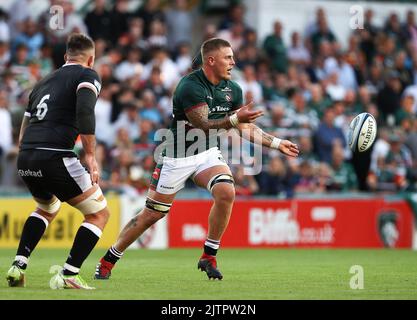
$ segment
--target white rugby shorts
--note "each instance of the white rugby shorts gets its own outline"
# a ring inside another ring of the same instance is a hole
[[[160,157],[152,175],[150,187],[151,189],[163,194],[173,194],[184,188],[186,180],[191,177],[193,179],[196,175],[205,170],[212,167],[220,165],[229,167],[228,166],[217,146],[198,154],[183,158]]]

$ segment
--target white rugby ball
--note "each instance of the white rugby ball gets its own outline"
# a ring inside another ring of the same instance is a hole
[[[375,118],[369,113],[365,112],[358,115],[351,121],[350,125],[348,141],[349,146],[353,152],[364,152],[368,150],[372,145],[375,139],[377,131],[377,126]]]

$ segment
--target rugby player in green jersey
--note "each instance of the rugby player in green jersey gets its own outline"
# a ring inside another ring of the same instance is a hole
[[[219,130],[228,130],[233,128],[239,132],[242,137],[256,144],[276,149],[288,156],[297,157],[299,152],[297,145],[287,140],[282,140],[264,132],[253,123],[264,112],[252,110],[252,103],[242,106],[242,91],[238,84],[231,80],[231,71],[235,64],[232,48],[228,42],[214,37],[204,42],[201,48],[203,64],[201,68],[183,77],[178,84],[173,97],[173,119],[170,129],[172,136],[167,142],[160,156],[152,177],[145,208],[128,223],[121,232],[116,242],[101,259],[97,266],[95,274],[95,279],[108,279],[115,264],[129,246],[146,230],[156,222],[167,215],[177,192],[183,188],[187,179],[192,178],[195,184],[209,190],[213,196],[214,202],[209,214],[209,224],[207,238],[204,244],[204,251],[198,263],[198,268],[206,272],[209,279],[222,279],[223,277],[217,267],[216,254],[230,218],[235,195],[234,182],[231,172],[220,151],[216,138],[212,139]],[[202,134],[194,134],[200,139],[188,139],[192,130],[198,130]]]

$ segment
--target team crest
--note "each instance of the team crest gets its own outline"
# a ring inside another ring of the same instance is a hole
[[[228,102],[229,102],[233,99],[232,98],[230,94],[226,94],[225,97]]]

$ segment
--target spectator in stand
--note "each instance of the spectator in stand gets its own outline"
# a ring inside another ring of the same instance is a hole
[[[307,25],[305,29],[304,35],[306,38],[310,38],[314,33],[318,31],[319,27],[319,22],[322,20],[326,20],[326,14],[324,9],[322,8],[324,7],[318,7],[315,12],[315,19],[309,23]],[[311,51],[311,48],[308,49]]]
[[[167,47],[168,41],[167,35],[166,28],[165,24],[160,20],[153,20],[151,23],[150,29],[150,33],[148,39],[148,43],[151,49],[153,48],[166,47]]]
[[[317,185],[318,181],[314,171],[314,167],[312,163],[307,160],[303,160],[299,165],[298,174],[295,180],[296,181],[294,189],[295,193],[299,194],[302,193],[309,194],[313,193],[317,191]]]
[[[317,177],[317,185],[315,191],[317,193],[324,193],[329,190],[332,182],[332,177],[333,173],[331,168],[329,164],[325,162],[320,162],[316,168],[315,173]]]
[[[321,19],[318,23],[318,30],[311,35],[311,39],[310,39],[313,52],[313,54],[317,54],[318,52],[320,43],[325,40],[329,42],[333,45],[337,40],[334,34],[330,29],[328,25],[328,23],[326,19]]]
[[[44,38],[43,34],[38,31],[38,26],[36,22],[29,18],[23,22],[22,32],[18,33],[12,42],[13,50],[20,44],[24,44],[28,49],[28,59],[32,60],[39,57],[39,51],[44,42]]]
[[[104,84],[101,89],[100,94],[97,100],[95,108],[96,128],[95,132],[97,141],[98,141],[104,144],[108,147],[110,147],[113,139],[113,133],[111,121],[112,107],[111,94],[111,90],[110,85]]]
[[[332,101],[326,96],[324,96],[322,86],[318,84],[314,84],[310,86],[310,88],[311,98],[308,103],[308,107],[310,110],[314,110],[317,114],[318,118],[321,119],[325,109],[332,105]]]
[[[154,95],[156,99],[156,103],[158,104],[161,99],[169,94],[167,89],[163,86],[163,83],[160,69],[158,66],[154,66],[152,69],[150,78],[145,82],[144,89],[146,90],[150,90]]]
[[[142,57],[142,52],[140,48],[134,47],[128,50],[126,59],[119,64],[117,66],[114,71],[114,76],[117,80],[121,82],[125,81],[130,78],[135,77],[140,78],[144,67],[142,63],[140,62]]]
[[[415,12],[411,10],[407,10],[406,22],[403,27],[403,32],[406,38],[410,43],[413,51],[416,52],[417,50],[417,26],[415,18]]]
[[[111,22],[112,17],[110,12],[106,8],[106,0],[94,0],[94,8],[88,12],[84,19],[85,24],[88,30],[90,36],[94,41],[100,38],[105,39],[111,39],[113,30],[112,29],[112,20]]]
[[[10,112],[8,108],[8,98],[7,91],[3,90],[0,90],[0,138],[1,136],[0,143],[0,159],[5,156],[9,153],[13,146],[12,127],[12,120]]]
[[[243,23],[237,22],[233,24],[232,24],[229,29],[224,29],[220,30],[217,34],[217,37],[225,40],[229,42],[234,50],[234,51],[238,51],[240,48],[244,43],[245,26]]]
[[[140,18],[144,21],[144,37],[147,38],[151,35],[151,25],[153,21],[158,20],[165,23],[165,16],[163,12],[160,8],[160,0],[147,0],[143,1],[143,5],[139,7],[139,9],[133,15]]]
[[[258,183],[259,187],[259,193],[264,195],[283,196],[290,198],[293,196],[293,187],[290,183],[290,175],[282,159],[278,156],[277,156],[270,159],[267,170],[262,172],[255,177]]]
[[[301,132],[304,128],[304,134],[311,133],[318,128],[319,120],[315,111],[310,109],[306,105],[306,101],[301,91],[298,89],[295,90],[290,99],[290,107],[287,111],[287,116],[291,122],[291,127]]]
[[[401,83],[403,88],[404,88],[412,84],[413,84],[413,75],[411,70],[407,65],[407,58],[408,60],[407,54],[405,50],[398,50],[395,56],[394,65],[394,70],[398,72]]]
[[[273,27],[273,34],[268,35],[265,39],[263,44],[263,48],[270,59],[274,70],[280,73],[285,73],[287,70],[287,53],[285,45],[283,41],[282,34],[282,25],[280,21],[275,21]]]
[[[10,52],[8,43],[0,40],[0,73],[3,73],[7,67],[11,59],[11,52]]]
[[[138,139],[141,133],[139,130],[140,117],[139,116],[137,104],[135,101],[131,101],[126,103],[124,107],[122,112],[114,124],[114,132],[119,132],[122,128],[127,131],[127,135],[128,135],[130,140]]]
[[[287,77],[285,73],[274,73],[272,87],[268,88],[267,95],[267,100],[272,101],[276,101],[285,100],[287,99],[287,95],[288,87]]]
[[[411,154],[412,163],[411,167],[408,172],[407,177],[410,182],[410,186],[409,190],[412,191],[417,191],[417,120],[415,117],[412,122],[412,124],[410,132],[406,135],[405,145],[409,150]]]
[[[192,63],[191,51],[191,47],[189,42],[182,42],[184,43],[179,43],[177,47],[177,56],[175,62],[177,66],[178,71],[180,72],[181,76],[183,76],[188,73],[191,69]]]
[[[355,31],[359,38],[359,46],[361,50],[365,57],[366,63],[368,67],[371,66],[372,63],[376,54],[376,44],[375,39],[379,30],[373,22],[374,13],[372,9],[366,9],[365,11],[364,28],[360,28]]]
[[[241,23],[245,25],[244,16],[245,18],[245,10],[246,12],[244,5],[240,3],[236,3],[231,6],[227,13],[227,14],[224,19],[220,22],[218,30],[230,29],[234,23]]]
[[[168,47],[171,52],[175,52],[179,45],[183,43],[188,43],[192,37],[192,30],[193,20],[192,15],[187,6],[187,0],[175,0],[173,4],[165,11],[165,18],[167,31],[168,43]]]
[[[311,60],[311,57],[309,52],[305,46],[303,45],[299,32],[294,32],[292,33],[291,38],[291,44],[288,48],[287,52],[287,56],[290,63],[297,65],[305,66],[309,64]]]
[[[245,175],[244,172],[244,167],[241,165],[239,165],[235,167],[233,171],[233,175],[235,183],[235,188],[236,196],[250,196],[254,195],[258,192],[259,188],[258,184],[255,179],[254,176],[250,175]]]
[[[129,30],[129,22],[132,17],[131,13],[128,10],[128,0],[116,0],[113,9],[110,14],[111,14],[111,27],[112,33],[110,38],[113,45],[117,44],[120,37],[124,36]]]
[[[25,20],[31,17],[31,5],[32,0],[15,0],[9,10],[9,21],[10,32],[9,34],[11,40],[21,31]],[[2,19],[0,13],[0,22]],[[9,39],[2,39],[8,41]]]
[[[263,97],[262,88],[256,78],[256,71],[254,66],[248,64],[244,67],[243,72],[243,77],[241,80],[237,80],[237,82],[240,86],[242,90],[243,95],[245,95],[248,91],[252,92],[253,97],[253,101],[255,104],[259,104],[263,102]]]
[[[8,43],[10,40],[11,39],[10,34],[10,29],[8,23],[7,24],[8,17],[7,13],[0,8],[0,42]]]
[[[317,130],[314,135],[314,149],[317,153],[320,161],[330,164],[332,156],[333,149],[335,145],[339,145],[345,148],[346,146],[346,142],[344,134],[342,130],[334,125],[335,115],[335,111],[333,107],[330,107],[325,110],[321,123],[319,125]]]
[[[405,120],[410,119],[414,119],[416,116],[413,110],[414,101],[414,97],[411,95],[404,95],[401,99],[401,108],[396,111],[395,114],[395,122],[396,126],[401,126],[402,122]]]
[[[153,66],[159,66],[162,75],[164,87],[167,89],[171,88],[179,80],[180,74],[176,65],[172,60],[169,55],[166,49],[162,48],[156,48],[153,53],[153,57],[151,61],[150,61],[145,65],[143,73],[141,78],[145,81],[149,79]]]
[[[147,120],[151,121],[154,125],[160,125],[162,122],[162,118],[161,113],[159,110],[159,106],[157,105],[154,93],[149,89],[145,89],[147,90],[144,90],[141,97],[142,101],[142,105],[139,110],[139,114],[141,119],[143,120]]]
[[[384,29],[384,33],[388,35],[390,38],[395,40],[395,47],[399,49],[399,48],[403,48],[403,47],[406,42],[406,38],[404,33],[397,13],[393,12],[392,11],[386,21]]]
[[[115,157],[115,162],[112,170],[109,188],[118,192],[126,194],[131,197],[138,197],[138,192],[135,187],[135,183],[140,177],[140,172],[138,175],[138,171],[143,171],[136,165],[133,155],[132,149],[122,149]]]
[[[376,169],[370,171],[367,180],[369,186],[372,191],[388,191],[392,192],[404,190],[408,187],[407,174],[412,167],[412,160],[410,152],[406,146],[402,144],[402,138],[398,132],[393,132],[388,136],[390,148],[385,158],[381,156],[377,160]]]
[[[395,121],[394,114],[400,109],[401,102],[400,104],[401,99],[402,87],[398,72],[396,71],[391,71],[388,75],[386,83],[382,90],[378,92],[377,99],[376,98],[377,105],[382,117],[384,123],[390,126],[394,125]]]
[[[334,147],[332,151],[332,159],[331,166],[333,174],[331,178],[331,183],[328,190],[335,191],[352,191],[357,189],[357,178],[354,169],[350,163],[345,161],[344,152],[342,148],[338,147]]]
[[[328,77],[326,80],[326,87],[325,85],[326,94],[332,99],[330,100],[337,101],[344,100],[346,92],[346,88],[342,85],[340,84],[339,79],[339,75],[337,71],[333,71]]]

